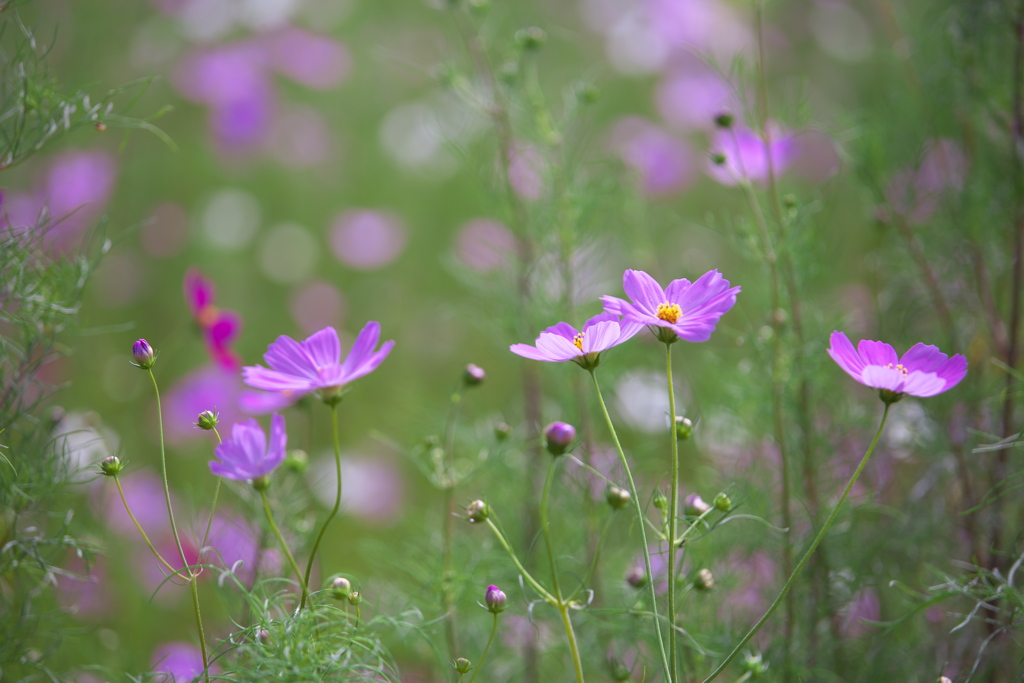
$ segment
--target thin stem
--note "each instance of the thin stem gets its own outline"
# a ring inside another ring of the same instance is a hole
[[[491,632],[489,638],[485,647],[469,681],[469,683],[473,683],[482,667],[491,646],[494,640],[497,630],[499,613],[495,612],[493,615],[493,623]]]
[[[112,475],[126,511],[148,547],[156,558],[174,575],[180,575],[181,571],[186,571],[187,567],[176,569],[166,561],[153,545],[145,532],[130,509],[117,475]]]
[[[569,614],[569,610],[567,605],[563,603],[559,605],[559,610],[569,643],[574,666],[574,670],[577,683],[584,683],[584,678],[580,653]]]
[[[810,558],[833,524],[848,495],[875,449],[879,441],[887,420],[891,404],[886,403],[882,418],[875,436],[832,511],[810,546],[783,587],[779,595],[761,618],[741,640],[724,660],[702,683],[708,683],[717,677],[738,654],[745,645],[760,629],[774,613],[789,592],[796,579],[806,565]]]
[[[677,534],[678,510],[679,465],[678,442],[676,435],[676,414],[671,357],[671,343],[666,343],[666,372],[670,419],[671,465],[671,480],[669,496],[669,514],[667,535],[669,540],[669,551],[667,560],[668,590],[668,614],[670,634],[669,653],[671,672],[669,682],[678,680],[678,659],[676,629],[677,622],[675,573],[676,551],[675,539]],[[649,577],[649,581],[653,581],[653,577]]]
[[[216,477],[216,483],[209,518],[200,548],[200,553],[207,545],[217,505],[222,482],[222,477]],[[213,431],[218,441],[218,444],[222,443],[222,439],[216,427],[213,427]]]
[[[457,631],[455,620],[455,612],[453,583],[454,573],[452,567],[452,528],[454,517],[452,508],[456,481],[454,459],[454,449],[457,419],[462,402],[462,391],[457,391],[452,395],[445,428],[444,453],[445,463],[441,482],[443,486],[442,553],[442,606],[445,613],[445,633],[450,656],[453,660],[458,652]]]
[[[514,551],[500,530],[489,517],[486,522],[496,536],[499,542],[510,557],[525,581],[547,602],[552,605],[557,606],[558,600],[553,596],[538,582],[531,575],[525,568],[519,560]],[[492,509],[491,516],[494,514]]]
[[[604,417],[627,478],[640,532],[646,573],[648,578],[647,584],[651,603],[651,609],[661,657],[665,679],[669,680],[671,670],[664,642],[657,606],[657,601],[646,531],[647,519],[644,513],[628,461],[625,455],[613,424],[596,377],[596,371],[591,369],[591,375],[596,394]]]
[[[160,450],[163,485],[172,533],[184,568],[189,568],[189,572],[193,605],[200,641],[202,657],[204,665],[204,675],[208,681],[209,658],[201,616],[197,587],[195,579],[197,575],[189,567],[180,538],[175,521],[168,483],[166,460],[166,453],[160,392],[151,366],[147,371],[151,379],[155,394],[157,404]]]
[[[299,608],[304,604],[308,596],[308,585],[303,578],[303,576],[274,519],[265,488],[260,492],[266,517],[283,551],[296,576],[300,580],[300,584],[302,591],[302,601]]]
[[[337,482],[336,497],[334,505],[330,513],[323,523],[317,536],[308,560],[303,581],[303,586],[308,586],[314,561],[320,544],[330,522],[336,515],[340,507],[342,491],[342,477],[340,457],[340,440],[337,416],[337,402],[330,405]],[[306,598],[308,593],[304,591],[300,606],[300,610],[305,607]]]
[[[565,600],[569,601],[573,600],[580,591],[585,589],[586,585],[589,584],[596,571],[600,557],[601,551],[606,540],[614,517],[613,515],[609,515],[598,538],[596,546],[592,557],[590,566],[581,585]]]
[[[544,538],[549,560],[549,566],[552,576],[554,591],[559,604],[563,603],[558,576],[558,570],[549,528],[548,515],[548,506],[551,483],[557,463],[557,457],[552,456],[543,488],[540,506],[540,515],[541,531]]]

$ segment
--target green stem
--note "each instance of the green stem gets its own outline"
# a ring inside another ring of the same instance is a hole
[[[676,605],[676,586],[675,576],[676,548],[675,541],[677,533],[678,515],[679,460],[678,449],[678,440],[676,436],[676,413],[671,356],[671,343],[666,343],[666,367],[670,420],[671,464],[671,480],[669,496],[669,515],[668,526],[669,552],[667,560],[669,634],[670,682],[678,680],[678,659],[676,629],[677,618]],[[653,582],[653,576],[648,579]]]
[[[574,670],[577,683],[584,683],[584,678],[580,653],[569,614],[569,610],[567,604],[561,603],[559,606],[559,610],[569,643],[574,666]]]
[[[666,681],[669,679],[670,667],[665,647],[657,605],[657,599],[654,582],[646,531],[647,520],[642,508],[636,486],[627,460],[613,424],[596,377],[596,371],[591,370],[591,375],[598,400],[604,417],[627,478],[640,532],[642,544],[642,549],[648,581],[647,582],[651,604],[652,618],[654,623]]]
[[[114,475],[112,475],[126,511],[145,542],[153,554],[173,575],[178,575],[187,568],[176,569],[166,561],[153,545],[145,532],[130,509],[128,504],[118,477]]]
[[[200,547],[200,553],[207,545],[217,505],[222,482],[222,477],[216,477],[216,483],[209,517],[202,543]],[[218,444],[222,443],[221,437],[215,426],[212,430],[218,440]]]
[[[473,674],[468,683],[473,683],[482,667],[496,634],[498,623],[498,619],[499,613],[495,612],[493,615],[493,624],[489,639],[482,653],[479,661],[476,667],[474,667]]]
[[[801,572],[818,546],[822,541],[835,520],[850,491],[858,479],[868,460],[875,450],[885,426],[891,404],[886,403],[881,421],[875,436],[832,511],[810,546],[783,587],[779,595],[761,618],[741,640],[726,658],[702,683],[708,683],[717,677],[737,655],[740,651],[768,620],[786,597],[797,577]]]
[[[555,595],[559,604],[563,602],[559,584],[557,564],[553,549],[548,519],[548,503],[551,483],[557,463],[557,457],[552,457],[549,466],[542,492],[540,507],[540,518],[542,534],[544,538],[549,560],[549,567],[551,572]]]
[[[486,521],[496,536],[499,542],[510,557],[524,579],[545,601],[554,606],[557,606],[558,602],[556,598],[549,593],[542,585],[533,578],[521,563],[508,542],[500,530],[489,517]],[[492,509],[490,516],[495,515]]]
[[[444,447],[445,464],[441,483],[444,488],[443,500],[442,539],[442,606],[446,616],[445,623],[445,632],[450,658],[456,658],[458,650],[457,632],[455,612],[455,597],[453,587],[454,572],[452,566],[452,528],[454,520],[453,509],[454,490],[456,483],[455,465],[454,460],[455,429],[462,400],[462,391],[455,391],[452,396],[445,428]]]
[[[153,385],[157,404],[160,450],[163,485],[172,533],[184,568],[189,568],[177,529],[170,494],[167,474],[165,441],[162,414],[162,407],[160,393],[155,376],[151,367],[146,369]],[[195,580],[196,576],[190,568],[189,570],[191,589],[204,666],[204,674],[208,681],[209,659],[204,633],[199,604],[197,587]]]
[[[330,513],[323,523],[317,536],[307,563],[303,581],[304,586],[308,586],[314,561],[319,547],[328,525],[336,515],[340,507],[342,491],[342,478],[340,456],[340,440],[337,416],[337,403],[330,405],[331,411],[332,427],[337,480],[336,500]],[[300,605],[300,610],[304,607],[308,593],[304,592]]]
[[[589,584],[596,571],[602,549],[608,535],[614,516],[609,515],[599,536],[591,562],[590,566],[580,587],[575,590],[567,599],[569,601],[573,600],[580,591],[585,589],[586,585]]]
[[[303,576],[274,519],[267,494],[265,489],[260,491],[264,510],[268,521],[285,554],[288,561],[300,582],[302,593],[300,608],[305,602],[308,596],[308,584],[303,580]]]

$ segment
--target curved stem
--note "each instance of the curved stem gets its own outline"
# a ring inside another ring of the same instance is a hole
[[[189,567],[180,539],[174,516],[170,494],[167,474],[165,441],[162,414],[162,407],[160,393],[155,376],[150,366],[147,370],[153,384],[157,404],[160,450],[163,485],[172,533],[184,568],[188,569],[195,616],[199,635],[204,666],[204,676],[208,679],[209,659],[200,610],[197,586],[195,581],[196,575]]]
[[[708,683],[718,676],[737,655],[740,651],[768,620],[786,597],[795,581],[834,522],[850,491],[858,479],[868,460],[875,450],[885,426],[891,404],[886,403],[882,418],[875,436],[832,511],[810,546],[783,587],[779,595],[761,618],[741,640],[724,660],[702,683]]]
[[[308,587],[313,564],[319,547],[325,532],[330,522],[336,515],[340,507],[342,488],[342,478],[340,456],[340,440],[337,417],[337,403],[331,405],[331,416],[337,480],[336,500],[330,513],[323,523],[317,536],[308,560],[303,581],[303,585]],[[300,610],[304,608],[308,592],[303,592],[303,597],[300,603]]]
[[[473,674],[469,680],[469,683],[474,683],[478,673],[482,667],[496,634],[498,623],[498,619],[499,613],[493,613],[493,626],[489,638],[478,663],[474,669]]]
[[[608,535],[614,516],[609,514],[603,528],[599,536],[591,562],[590,566],[581,585],[565,600],[569,601],[573,600],[578,593],[590,582],[596,570],[604,544],[607,539]]]
[[[114,480],[124,507],[129,516],[153,555],[160,561],[162,565],[170,571],[172,575],[180,575],[181,572],[186,571],[187,568],[177,569],[170,565],[155,548],[132,512],[128,504],[118,477],[117,475],[113,475]]]
[[[648,581],[647,582],[651,604],[651,609],[666,681],[669,680],[671,670],[665,647],[657,605],[657,598],[654,585],[652,569],[646,531],[647,520],[642,508],[636,486],[627,460],[613,424],[596,377],[596,371],[591,370],[591,375],[598,400],[604,417],[627,478],[641,537],[642,549]]]
[[[671,356],[671,344],[666,342],[666,370],[670,420],[671,464],[671,482],[669,496],[669,509],[668,532],[669,545],[667,563],[668,589],[668,613],[670,638],[669,643],[670,675],[669,682],[678,680],[678,659],[676,629],[677,616],[676,607],[676,584],[675,577],[676,547],[675,540],[677,535],[679,470],[678,440],[676,436],[676,413]],[[653,582],[653,576],[648,579]]]
[[[216,483],[209,518],[200,548],[200,552],[206,548],[212,526],[212,522],[214,518],[222,482],[222,477],[216,477]],[[222,443],[222,439],[218,431],[215,426],[212,430],[218,440],[218,444]]]
[[[285,554],[288,561],[300,582],[300,586],[302,590],[302,600],[301,604],[304,604],[308,596],[308,584],[303,580],[303,576],[275,521],[269,504],[269,500],[265,489],[260,491],[261,496],[265,513],[272,530],[281,546]]]
[[[489,517],[486,521],[513,562],[525,581],[548,603],[554,605],[558,604],[557,599],[553,596],[538,582],[529,573],[522,564],[500,530]],[[494,514],[492,510],[491,515]]]

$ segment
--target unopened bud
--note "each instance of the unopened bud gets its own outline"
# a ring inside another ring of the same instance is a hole
[[[799,205],[799,201],[797,196],[793,194],[785,194],[782,199],[783,205],[786,209],[790,210],[795,209]]]
[[[485,594],[485,603],[489,611],[496,614],[501,612],[505,609],[507,598],[506,594],[494,585],[489,585]]]
[[[731,128],[734,122],[734,117],[731,111],[725,110],[718,113],[714,116],[714,122],[717,127],[726,129]]]
[[[937,681],[937,683],[952,683],[952,681],[949,677],[945,676],[940,676]]]
[[[477,386],[484,382],[486,375],[484,369],[474,364],[468,364],[465,369],[463,375],[463,381],[466,386]]]
[[[103,459],[100,464],[100,468],[103,475],[108,476],[115,476],[123,470],[123,465],[119,458],[113,454]]]
[[[503,83],[507,85],[511,85],[515,83],[519,76],[519,65],[515,62],[510,61],[502,64],[499,68],[497,74],[498,79]]]
[[[612,508],[617,510],[629,504],[631,497],[630,492],[614,486],[609,488],[606,495],[606,499],[608,503]]]
[[[627,681],[630,679],[631,673],[622,661],[617,658],[611,657],[607,662],[610,676],[614,681],[621,682]]]
[[[133,343],[132,351],[134,358],[138,367],[142,369],[150,369],[155,363],[155,352],[149,343],[144,339],[139,339]]]
[[[268,489],[270,485],[271,481],[269,475],[264,475],[257,478],[252,479],[251,482],[252,487],[257,491],[264,491]]]
[[[655,508],[664,511],[668,506],[668,500],[664,494],[660,490],[655,492],[652,502]]]
[[[347,600],[351,605],[355,606],[359,606],[362,602],[362,597],[360,592],[353,590],[348,596]]]
[[[715,152],[710,154],[711,162],[718,166],[723,166],[726,162],[726,157],[723,153]]]
[[[107,128],[106,124],[103,122],[96,122],[95,127],[95,129],[99,132],[104,132],[108,129]]]
[[[733,506],[731,499],[724,492],[717,495],[714,500],[714,506],[719,510],[723,512],[729,512],[732,510]]]
[[[544,434],[548,451],[555,456],[559,456],[567,452],[576,437],[576,428],[567,423],[561,421],[552,423],[545,428]]]
[[[766,672],[768,668],[768,663],[764,662],[761,654],[747,653],[741,666],[742,670],[750,674],[750,678],[757,678]],[[945,683],[951,683],[947,678]]]
[[[539,27],[534,26],[522,29],[516,32],[515,37],[516,43],[525,50],[535,50],[540,48],[547,40],[547,35],[545,31]]]
[[[627,572],[625,578],[626,582],[631,586],[638,589],[647,585],[648,577],[644,568],[635,564]]]
[[[471,661],[466,658],[460,657],[455,660],[454,665],[457,672],[461,674],[466,674],[471,670],[472,666]]]
[[[219,421],[219,415],[213,411],[207,410],[199,413],[197,420],[194,424],[197,427],[203,430],[209,431],[215,429]]]
[[[698,517],[709,511],[712,508],[701,498],[699,494],[693,493],[686,497],[684,504],[684,510],[687,516],[691,516]]]
[[[258,629],[255,634],[257,640],[262,643],[267,643],[270,638],[270,632],[265,629]]]
[[[507,423],[499,422],[494,427],[494,434],[496,439],[500,442],[504,441],[512,434],[512,428]]]
[[[308,455],[304,450],[298,449],[294,449],[287,452],[283,465],[291,471],[301,474],[305,472],[308,468],[309,460]]]
[[[586,82],[580,84],[576,87],[575,92],[577,99],[581,104],[588,105],[594,104],[599,100],[601,92],[599,87],[591,82]]]
[[[693,424],[691,420],[682,416],[677,416],[675,422],[675,433],[677,440],[682,441],[688,440],[692,436],[693,430]]]
[[[489,514],[489,507],[483,500],[476,500],[467,505],[467,517],[471,523],[477,523],[485,521]]]
[[[332,597],[337,600],[344,600],[349,598],[352,592],[352,584],[346,577],[337,577],[332,580],[330,587]]]
[[[694,581],[694,587],[700,590],[705,590],[703,591],[711,590],[714,586],[714,577],[709,569],[704,568],[698,571],[696,579]]]

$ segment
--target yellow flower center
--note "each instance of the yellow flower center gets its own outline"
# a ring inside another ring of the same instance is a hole
[[[220,313],[218,308],[212,305],[207,305],[198,311],[196,315],[198,322],[202,328],[210,328],[217,320]]]
[[[580,332],[574,336],[573,340],[573,344],[582,352],[584,333]]]
[[[903,375],[907,375],[908,371],[903,364],[895,364],[889,363],[886,367],[898,369]]]
[[[663,303],[658,305],[656,314],[658,318],[674,325],[682,315],[681,307],[677,304]]]

